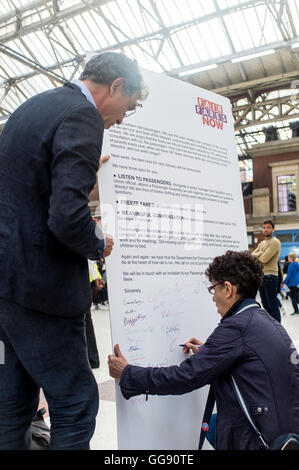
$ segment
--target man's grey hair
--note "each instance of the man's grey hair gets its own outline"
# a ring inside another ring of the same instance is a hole
[[[98,84],[111,85],[115,79],[122,78],[123,82],[123,93],[128,96],[130,96],[137,93],[140,100],[145,99],[147,95],[147,90],[137,64],[136,60],[132,60],[123,54],[114,52],[103,52],[93,57],[87,62],[83,71],[80,77],[80,80],[90,80]]]

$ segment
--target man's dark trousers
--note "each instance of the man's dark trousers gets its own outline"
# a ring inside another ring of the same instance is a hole
[[[278,276],[272,275],[264,275],[262,284],[259,290],[261,298],[262,303],[265,310],[274,318],[279,322],[281,322],[281,317],[277,299],[277,292]]]
[[[4,359],[0,365],[1,380],[0,385],[0,450],[22,450],[30,448],[30,437],[29,428],[39,402],[40,386],[43,390],[49,407],[51,423],[51,449],[89,450],[89,442],[95,430],[95,420],[98,409],[98,388],[88,361],[85,334],[85,325],[84,316],[72,318],[53,316],[23,308],[14,303],[0,299],[0,340],[4,346]]]
[[[297,286],[289,286],[290,292],[289,294],[291,299],[292,304],[295,313],[298,313],[298,290]]]

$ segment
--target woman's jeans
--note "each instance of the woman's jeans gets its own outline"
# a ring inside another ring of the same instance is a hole
[[[87,450],[95,428],[95,420],[98,409],[98,388],[88,361],[86,344],[84,315],[72,318],[64,318],[26,309],[14,303],[0,299],[0,343],[4,352],[0,365],[0,450],[20,450],[29,449],[31,441],[30,428],[31,421],[38,408],[40,388],[42,388],[49,407],[51,426],[51,449]]]

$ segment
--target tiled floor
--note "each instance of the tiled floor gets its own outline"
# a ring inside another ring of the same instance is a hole
[[[114,381],[110,377],[107,362],[108,356],[112,351],[109,311],[108,307],[101,307],[100,310],[92,309],[92,317],[97,341],[101,364],[99,369],[94,369],[93,371],[99,387],[100,399],[100,408],[97,418],[96,429],[91,442],[91,449],[98,450],[117,450],[116,410],[115,401],[115,388]],[[286,311],[286,315],[282,316],[282,323],[288,332],[294,343],[299,352],[299,315],[292,316],[289,314],[293,311],[290,300],[284,300],[283,305]],[[42,396],[40,406],[46,405]],[[50,419],[46,418],[47,422]]]
[[[95,433],[91,442],[91,449],[107,449],[112,450],[117,449],[116,420],[115,394],[114,383],[110,378],[107,363],[107,357],[112,351],[110,328],[109,312],[108,307],[100,310],[92,310],[92,316],[96,335],[101,362],[100,368],[94,371],[95,376],[99,384],[100,396],[100,410],[97,419],[97,423]],[[289,300],[284,300],[283,305],[287,313],[282,318],[282,323],[288,332],[299,352],[299,315],[289,316],[293,309]]]

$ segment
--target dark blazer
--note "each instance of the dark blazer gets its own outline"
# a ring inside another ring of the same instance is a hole
[[[101,256],[104,246],[104,241],[95,235],[95,225],[88,206],[90,192],[94,186],[99,163],[104,126],[102,117],[94,106],[89,102],[76,85],[68,83],[63,86],[37,95],[29,99],[14,112],[6,123],[0,136],[0,297],[13,301],[25,307],[58,316],[76,316],[86,312],[90,308],[91,302],[87,258],[96,259]]]
[[[232,373],[253,417],[265,440],[269,445],[279,434],[291,432],[299,433],[299,360],[292,342],[284,328],[265,311],[258,306],[248,307],[256,302],[252,299],[242,299],[236,303],[222,319],[220,323],[201,348],[178,366],[156,368],[127,365],[123,372],[120,381],[121,392],[126,399],[139,394],[178,395],[190,392],[208,384],[212,384],[216,396],[217,414],[216,448],[222,450],[253,450],[262,448],[262,444],[251,427],[237,402],[230,380]],[[198,436],[202,423],[198,422]]]

